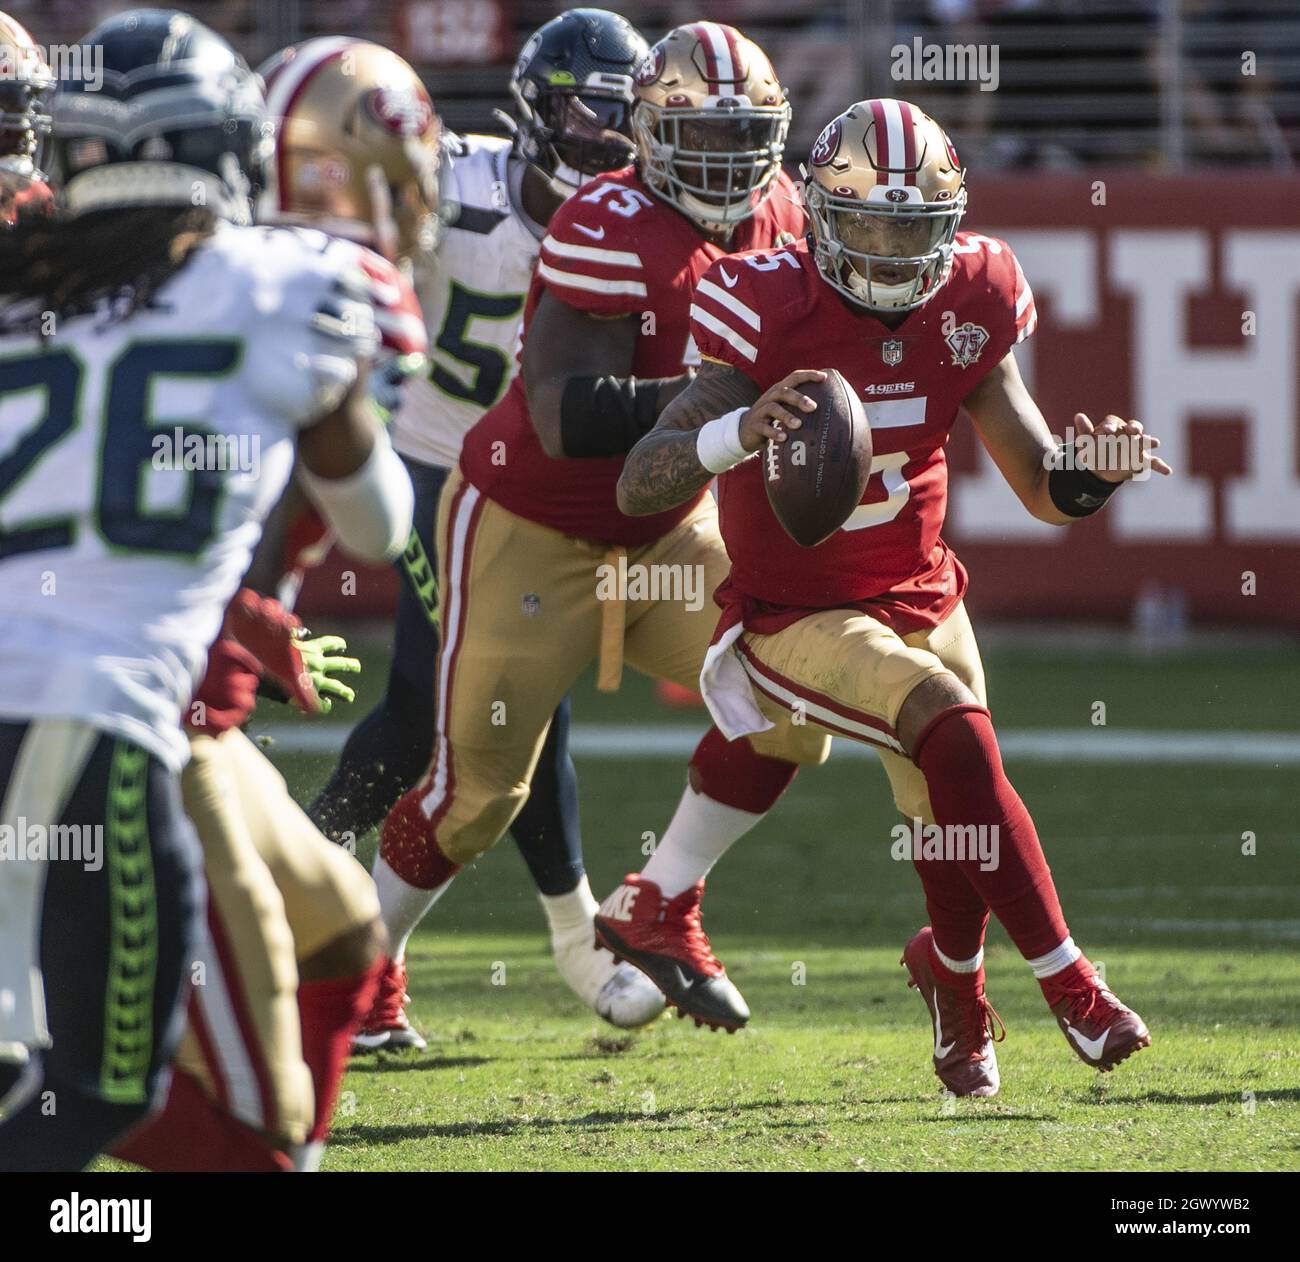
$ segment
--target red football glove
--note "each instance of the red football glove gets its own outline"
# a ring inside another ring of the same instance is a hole
[[[291,701],[310,714],[320,713],[324,708],[311,676],[306,668],[295,637],[302,627],[300,620],[273,598],[262,596],[248,588],[241,588],[231,603],[226,616],[226,631],[257,658],[265,673],[284,689]]]

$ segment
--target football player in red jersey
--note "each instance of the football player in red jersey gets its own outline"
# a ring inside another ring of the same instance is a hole
[[[780,166],[790,114],[784,92],[763,50],[730,27],[701,21],[677,28],[652,48],[637,77],[633,122],[639,156],[635,167],[594,179],[572,196],[552,217],[527,301],[521,371],[502,401],[474,426],[440,503],[439,563],[445,613],[433,760],[424,780],[395,805],[382,830],[380,900],[396,950],[461,867],[491,847],[521,808],[555,705],[586,666],[599,658],[601,684],[615,687],[623,659],[652,677],[694,684],[715,623],[706,598],[729,568],[712,501],[700,487],[659,514],[632,520],[620,513],[614,493],[625,454],[687,383],[694,358],[688,316],[694,284],[713,262],[734,250],[772,246],[802,231],[803,213]],[[749,1014],[697,926],[700,884],[713,859],[772,807],[801,763],[825,758],[826,735],[782,720],[774,729],[729,745],[715,729],[699,744],[674,830],[690,837],[690,857],[663,878],[664,914],[696,947],[689,963],[697,1019],[735,1029]]]
[[[1033,516],[1062,525],[1098,510],[1122,483],[1146,468],[1169,473],[1137,421],[1073,419],[1081,439],[1109,438],[1106,465],[1058,459],[1058,446],[1019,375],[1012,347],[1035,328],[1035,304],[1019,265],[1005,242],[958,229],[965,205],[964,174],[939,124],[905,101],[858,102],[826,127],[813,148],[805,191],[812,233],[798,244],[721,259],[696,287],[692,329],[704,361],[700,373],[627,457],[618,488],[620,506],[638,518],[672,510],[718,474],[721,523],[733,568],[716,597],[724,612],[700,682],[717,725],[730,739],[753,733],[792,711],[825,730],[873,745],[889,775],[896,803],[928,843],[914,854],[932,923],[907,943],[903,961],[931,1011],[936,1074],[955,1095],[992,1095],[999,1089],[993,1031],[1001,1026],[984,996],[983,936],[991,909],[1034,972],[1066,1038],[1083,1061],[1105,1071],[1150,1042],[1146,1025],[1109,991],[1071,939],[1031,817],[1005,775],[986,703],[982,667],[963,603],[967,573],[940,536],[947,491],[946,441],[964,406],[1007,481]],[[765,443],[797,441],[801,415],[813,406],[798,386],[824,376],[811,365],[835,366],[864,400],[874,437],[873,472],[860,504],[838,532],[811,551],[786,536],[766,501],[763,461],[751,459]],[[648,871],[627,878],[596,919],[603,941],[665,985],[690,948],[644,911],[659,900]],[[996,838],[998,852],[978,857],[947,841],[978,835]]]

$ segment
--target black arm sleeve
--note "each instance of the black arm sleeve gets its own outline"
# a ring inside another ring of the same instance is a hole
[[[605,377],[575,377],[568,380],[561,399],[561,440],[565,456],[569,458],[607,457],[625,454],[655,425],[659,414],[660,381],[656,379]]]

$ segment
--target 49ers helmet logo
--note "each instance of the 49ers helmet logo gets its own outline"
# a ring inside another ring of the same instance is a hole
[[[644,86],[656,82],[661,76],[665,61],[665,52],[662,46],[658,45],[651,48],[638,67],[635,76],[637,84]]]
[[[839,149],[842,132],[841,120],[837,118],[825,127],[818,137],[813,146],[810,154],[810,160],[813,166],[823,166],[828,164],[835,156]]]
[[[434,115],[432,105],[426,94],[420,89],[412,87],[399,89],[377,88],[367,97],[367,105],[374,118],[390,131],[402,137],[418,137],[424,135],[432,124]]]

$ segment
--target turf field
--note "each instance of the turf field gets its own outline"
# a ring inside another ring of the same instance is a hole
[[[412,1017],[430,1038],[428,1053],[354,1060],[326,1169],[1276,1169],[1300,1167],[1300,725],[1293,649],[1206,648],[1146,658],[1116,648],[984,647],[993,711],[1001,729],[1020,734],[1007,767],[1038,821],[1075,937],[1151,1027],[1155,1045],[1104,1078],[1074,1059],[1000,927],[989,931],[988,992],[1010,1031],[999,1051],[1004,1090],[996,1101],[945,1101],[930,1068],[927,1013],[897,964],[902,944],[923,921],[921,891],[909,864],[890,858],[891,803],[875,760],[843,757],[801,777],[779,808],[714,872],[705,906],[709,935],[754,1012],[751,1027],[732,1037],[669,1019],[631,1036],[608,1028],[573,997],[550,966],[543,920],[521,860],[508,840],[462,877],[416,937],[411,954]],[[598,898],[641,860],[642,833],[662,830],[682,787],[682,757],[618,752],[591,732],[578,759],[588,863]],[[645,681],[630,675],[617,697],[598,696],[585,681],[575,695],[575,722],[644,746],[702,718],[657,708]],[[330,755],[287,752],[287,739],[268,750],[303,798],[325,777]],[[1281,733],[1276,760],[1230,762],[1238,734]],[[1182,732],[1210,733],[1208,761],[1186,762],[1167,742]],[[382,686],[382,651],[369,652],[357,713]],[[1105,726],[1092,722],[1097,702],[1105,702]],[[1243,855],[1243,834],[1253,834],[1255,855]]]

